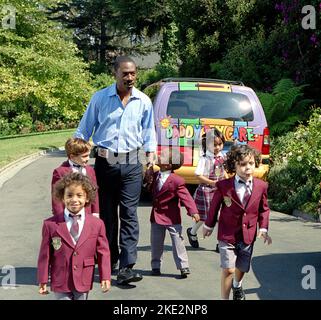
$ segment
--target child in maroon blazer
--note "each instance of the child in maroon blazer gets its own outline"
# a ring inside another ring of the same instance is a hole
[[[272,239],[268,234],[269,214],[270,212],[267,201],[267,183],[259,179],[253,177],[254,169],[259,166],[260,160],[260,154],[254,149],[246,145],[234,145],[227,154],[226,169],[228,173],[236,173],[233,177],[216,183],[217,190],[214,194],[208,216],[203,227],[203,237],[210,236],[216,224],[219,212],[220,212],[218,223],[218,235],[220,256],[222,272],[221,281],[221,295],[224,300],[228,299],[232,287],[233,291],[233,300],[245,300],[245,295],[242,288],[242,280],[245,273],[249,271],[254,242],[256,238],[257,224],[259,228],[258,237],[263,237],[265,243],[272,244]]]
[[[96,257],[103,292],[107,292],[110,288],[111,271],[110,268],[110,256],[109,245],[106,237],[104,224],[102,220],[94,217],[90,214],[85,213],[84,207],[90,205],[95,198],[96,189],[87,176],[79,173],[71,173],[64,176],[55,186],[56,197],[63,201],[65,207],[64,211],[44,221],[42,232],[42,239],[38,261],[38,272],[39,294],[48,294],[47,285],[50,273],[51,279],[51,289],[55,294],[57,300],[87,300],[89,291],[92,289]]]
[[[170,148],[163,148],[158,159],[159,172],[154,173],[153,182],[151,188],[153,199],[153,204],[150,218],[151,226],[151,266],[153,275],[160,275],[161,264],[162,260],[166,230],[168,230],[171,237],[174,260],[177,268],[180,272],[182,278],[186,278],[190,273],[187,254],[182,234],[181,215],[180,207],[182,202],[188,213],[195,221],[199,221],[199,217],[197,209],[193,199],[186,187],[184,179],[172,172],[181,167],[183,162],[183,154]]]
[[[52,191],[52,211],[53,215],[62,213],[64,209],[64,204],[56,199],[55,200],[54,193],[54,187],[55,183],[61,179],[65,175],[72,172],[78,172],[88,176],[97,189],[97,184],[95,172],[93,168],[88,165],[89,157],[91,149],[91,144],[88,142],[80,138],[69,138],[65,144],[65,149],[68,159],[68,160],[64,162],[57,168],[53,172],[51,185]],[[93,216],[99,217],[99,205],[98,192],[97,192],[94,200],[91,205],[86,207],[86,212],[95,215]]]

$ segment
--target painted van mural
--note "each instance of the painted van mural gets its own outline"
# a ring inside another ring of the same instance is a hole
[[[184,155],[184,166],[176,172],[183,176],[187,183],[198,183],[194,174],[201,151],[200,144],[202,133],[214,127],[222,132],[226,140],[224,151],[228,151],[232,143],[247,144],[259,150],[262,154],[262,165],[257,170],[255,175],[262,178],[266,177],[268,171],[269,151],[269,132],[262,106],[253,90],[239,82],[205,79],[165,79],[160,85],[158,92],[154,101],[155,123],[159,150],[163,147],[171,146],[180,150]]]

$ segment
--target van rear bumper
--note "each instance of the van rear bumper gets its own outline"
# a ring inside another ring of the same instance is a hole
[[[192,166],[183,166],[174,172],[184,178],[186,184],[199,184],[199,180],[198,180],[196,175],[195,174],[196,167]],[[267,175],[269,171],[269,165],[265,164],[261,164],[258,168],[255,169],[254,173],[254,177],[259,178],[265,180],[267,179]]]

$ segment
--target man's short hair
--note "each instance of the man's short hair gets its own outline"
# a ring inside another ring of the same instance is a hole
[[[128,56],[120,56],[116,57],[116,58],[114,62],[114,71],[117,72],[118,68],[119,68],[121,63],[124,63],[128,62],[133,63],[136,67],[136,64],[134,60]]]

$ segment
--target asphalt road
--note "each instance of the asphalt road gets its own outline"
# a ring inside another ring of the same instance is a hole
[[[59,151],[40,157],[21,169],[17,169],[7,181],[0,183],[0,300],[8,299],[19,300],[54,300],[54,295],[41,296],[37,293],[36,266],[41,234],[42,221],[50,215],[50,185],[52,170],[65,160],[64,152]],[[251,270],[245,277],[243,284],[247,300],[297,299],[304,300],[321,298],[321,258],[320,223],[309,222],[277,212],[271,212],[270,234],[273,240],[272,246],[264,245],[262,240],[256,240]],[[104,294],[100,291],[98,274],[95,278],[94,289],[90,292],[89,299],[126,300],[220,300],[220,278],[219,255],[214,252],[216,243],[215,234],[210,238],[200,239],[200,249],[192,249],[186,241],[190,265],[191,275],[186,279],[180,279],[178,270],[176,270],[172,255],[170,239],[167,234],[162,275],[158,277],[150,276],[150,243],[149,239],[150,229],[149,216],[151,207],[149,201],[142,201],[138,210],[140,225],[140,236],[136,268],[142,272],[144,279],[132,286],[124,287],[116,286],[116,275],[112,276],[112,287],[110,293]],[[184,235],[191,222],[183,208],[183,219]],[[8,288],[8,284],[15,279],[13,285]],[[15,269],[7,269],[10,265]]]

